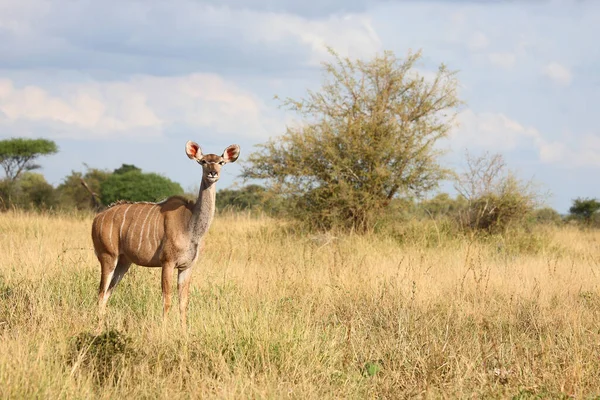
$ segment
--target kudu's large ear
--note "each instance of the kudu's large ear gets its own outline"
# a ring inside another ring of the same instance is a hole
[[[188,141],[186,144],[186,152],[187,156],[191,159],[197,160],[201,158],[203,154],[201,149],[199,145],[196,143],[192,141]]]
[[[229,163],[231,162],[235,162],[239,156],[240,152],[240,148],[238,145],[234,144],[226,148],[224,152],[223,153],[222,158],[224,158],[225,162]]]

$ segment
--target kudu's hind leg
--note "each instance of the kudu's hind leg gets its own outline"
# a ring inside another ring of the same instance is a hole
[[[116,258],[107,256],[102,258],[101,263],[101,277],[98,298],[99,314],[101,318],[104,316],[107,302],[114,289],[128,270],[131,264],[132,263],[123,256]]]
[[[127,272],[131,266],[131,262],[122,254],[119,258],[118,262],[108,288],[108,296],[109,298],[112,292]]]
[[[101,275],[98,294],[98,311],[100,322],[101,323],[103,319],[105,312],[106,304],[108,300],[109,295],[108,290],[111,282],[118,262],[118,258],[106,255],[98,257],[101,265]]]

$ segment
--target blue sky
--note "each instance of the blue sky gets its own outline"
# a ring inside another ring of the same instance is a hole
[[[546,202],[561,212],[567,211],[573,197],[600,197],[600,126],[596,118],[600,95],[600,2],[590,0],[522,1],[422,1],[332,0],[315,2],[290,0],[119,0],[0,0],[0,137],[49,137],[59,144],[60,154],[41,160],[42,171],[49,182],[56,185],[73,170],[82,171],[85,163],[92,167],[113,169],[126,162],[169,177],[188,189],[198,185],[201,171],[184,155],[185,141],[196,140],[205,152],[220,153],[232,142],[241,145],[241,161],[254,145],[281,134],[294,117],[279,109],[273,95],[298,97],[319,86],[321,78],[320,62],[328,59],[326,45],[349,57],[369,57],[386,49],[403,56],[411,49],[424,51],[420,71],[428,75],[442,62],[459,72],[460,96],[466,103],[458,117],[460,124],[441,145],[449,150],[443,161],[452,168],[461,168],[465,148],[476,155],[486,151],[503,154],[509,166],[523,178],[533,179],[552,194]],[[241,183],[238,164],[226,166],[219,188]]]

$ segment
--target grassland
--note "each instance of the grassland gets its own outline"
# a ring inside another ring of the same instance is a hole
[[[592,398],[600,396],[600,233],[570,227],[552,228],[521,238],[527,245],[509,239],[471,240],[441,233],[438,227],[414,223],[396,229],[394,233],[328,238],[299,233],[275,220],[238,215],[218,216],[211,229],[204,254],[195,267],[190,303],[188,335],[181,333],[176,306],[164,327],[161,322],[160,270],[133,266],[109,302],[104,342],[92,341],[96,326],[96,294],[100,270],[90,240],[91,216],[50,216],[13,212],[0,214],[0,398],[172,398],[514,398]]]

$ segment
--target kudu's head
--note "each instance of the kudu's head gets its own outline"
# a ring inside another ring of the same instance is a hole
[[[221,156],[214,154],[208,154],[204,155],[199,145],[191,140],[186,143],[186,153],[189,158],[198,162],[202,166],[203,172],[203,179],[208,183],[213,183],[217,182],[220,176],[220,170],[224,164],[236,161],[240,153],[240,149],[238,145],[234,144],[227,147]]]

